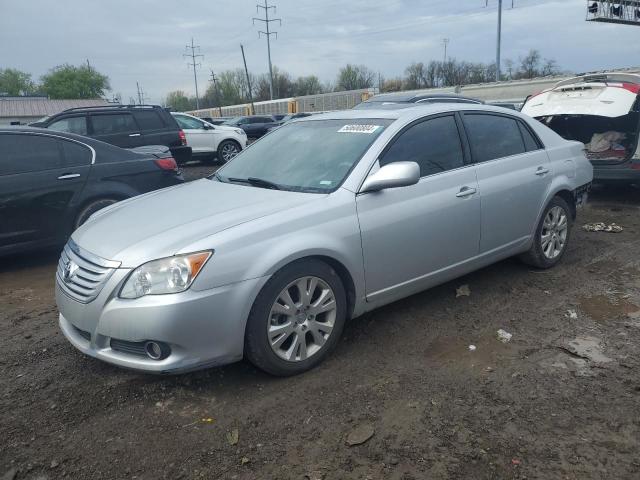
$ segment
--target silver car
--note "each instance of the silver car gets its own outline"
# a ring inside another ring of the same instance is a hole
[[[396,110],[355,110],[325,114],[290,122],[249,147],[211,177],[126,200],[98,212],[73,234],[62,254],[57,273],[56,290],[60,328],[69,341],[83,353],[116,365],[149,372],[179,372],[234,362],[244,357],[260,368],[275,375],[292,375],[309,369],[324,360],[338,341],[346,320],[516,254],[537,268],[552,268],[565,253],[578,206],[585,201],[593,173],[580,143],[568,142],[538,122],[522,114],[487,105],[439,104]]]

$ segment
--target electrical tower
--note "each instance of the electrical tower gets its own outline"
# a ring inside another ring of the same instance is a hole
[[[197,78],[196,67],[201,66],[202,65],[195,60],[198,58],[204,58],[204,55],[195,53],[200,50],[200,46],[194,45],[194,38],[191,39],[191,44],[184,47],[192,52],[183,54],[183,57],[187,57],[191,58],[191,63],[188,63],[188,65],[193,67],[194,81],[195,85],[196,109],[200,109],[199,103],[199,99]]]
[[[281,27],[281,19],[277,18],[269,19],[269,10],[273,8],[274,14],[277,7],[268,5],[268,0],[264,0],[264,5],[256,5],[256,9],[259,14],[263,8],[265,17],[263,18],[258,18],[254,17],[252,20],[254,26],[256,21],[263,22],[265,26],[266,31],[258,31],[259,38],[261,34],[266,35],[270,81],[270,99],[273,100],[273,76],[270,45],[270,36],[274,34],[277,40],[277,32],[270,31],[270,24],[273,22],[278,22]]]
[[[137,90],[138,104],[140,105],[144,104],[144,92],[142,88],[140,86],[138,81],[136,81]]]
[[[626,1],[620,0],[616,1],[604,0],[587,0],[587,21],[611,23],[640,26],[640,0],[630,1]]]
[[[447,60],[447,49],[449,42],[450,44],[450,39],[448,38],[443,38],[442,42],[444,49],[444,61],[446,64]]]

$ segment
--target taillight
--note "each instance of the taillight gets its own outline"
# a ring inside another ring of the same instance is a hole
[[[630,166],[632,170],[640,170],[640,163],[638,163],[632,162]]]
[[[168,158],[163,158],[154,160],[155,163],[163,170],[177,170],[177,164],[173,157],[166,157]]]
[[[640,84],[624,83],[622,83],[622,88],[631,92],[637,95],[638,94],[640,93]]]
[[[184,134],[183,130],[179,130],[179,136],[181,143],[181,145],[187,145],[187,141],[185,133]]]

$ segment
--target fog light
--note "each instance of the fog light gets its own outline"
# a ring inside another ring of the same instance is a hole
[[[146,353],[148,357],[154,360],[161,360],[165,358],[170,354],[170,350],[167,345],[152,341],[146,342],[144,347]]]

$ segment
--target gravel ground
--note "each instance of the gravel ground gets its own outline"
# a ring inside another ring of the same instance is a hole
[[[640,356],[640,262],[638,258],[640,226],[640,189],[606,189],[593,192],[591,204],[580,212],[567,255],[555,270],[534,272],[513,258],[388,306],[350,322],[336,351],[322,366],[304,375],[283,379],[267,376],[245,363],[166,378],[132,373],[86,357],[74,350],[58,330],[52,283],[58,252],[25,255],[0,259],[0,392],[0,475],[21,479],[134,479],[404,479],[635,479],[640,478]],[[623,233],[586,233],[580,225],[595,221],[614,222],[625,227]],[[190,166],[185,169],[188,179],[208,173],[216,167]],[[508,343],[499,342],[496,332],[501,328],[514,335]],[[456,288],[468,284],[471,295],[456,297]]]

